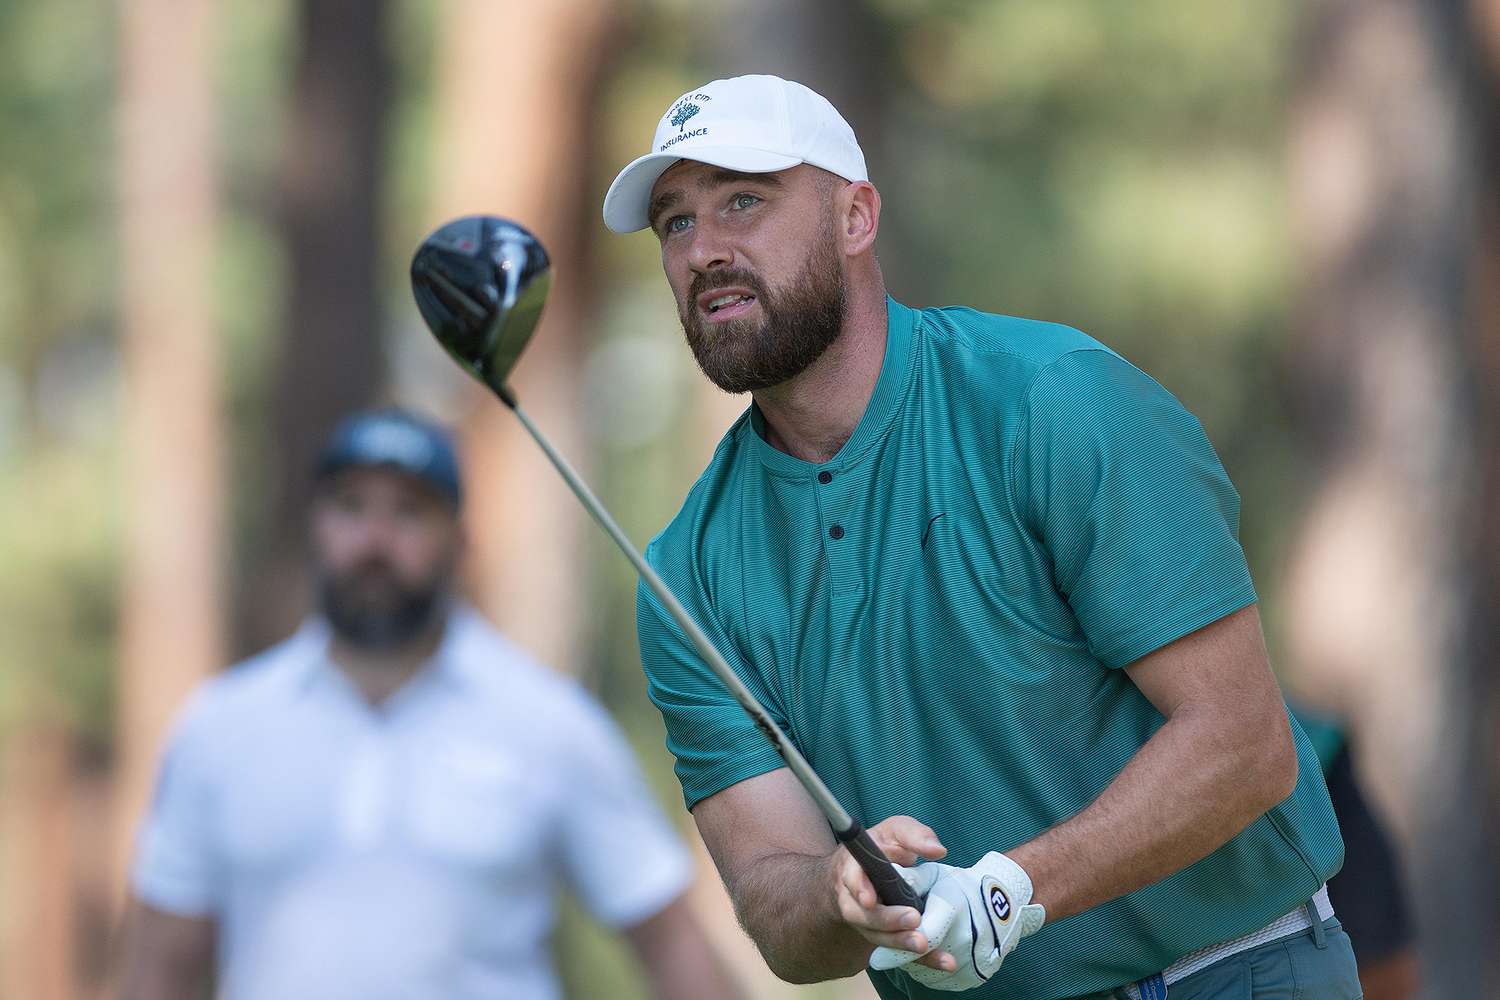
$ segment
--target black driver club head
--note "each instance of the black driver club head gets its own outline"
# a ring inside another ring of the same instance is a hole
[[[462,366],[508,403],[514,402],[505,382],[535,329],[550,286],[549,257],[539,240],[523,226],[497,216],[473,215],[446,223],[422,241],[411,262],[411,279],[417,306],[426,324],[448,353]]]

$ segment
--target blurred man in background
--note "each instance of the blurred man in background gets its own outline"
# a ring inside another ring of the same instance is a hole
[[[322,611],[289,639],[202,686],[177,723],[138,845],[127,928],[122,997],[126,1000],[197,1000],[216,975],[232,1000],[450,1000],[558,997],[560,990],[546,945],[554,920],[554,883],[566,882],[595,917],[625,935],[661,998],[735,995],[683,899],[692,876],[692,858],[652,801],[619,732],[577,685],[530,660],[452,594],[462,544],[460,478],[454,449],[443,430],[398,410],[354,416],[338,429],[322,456],[309,533]]]

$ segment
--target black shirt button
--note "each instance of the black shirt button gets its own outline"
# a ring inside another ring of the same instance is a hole
[[[835,540],[841,539],[845,533],[843,528],[839,525],[836,524],[830,527],[829,532],[830,537]]]
[[[828,484],[832,478],[832,474],[825,470],[818,473],[817,479],[822,484]]]

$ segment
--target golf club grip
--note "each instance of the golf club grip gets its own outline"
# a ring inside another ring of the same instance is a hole
[[[862,826],[856,824],[848,830],[836,834],[870,879],[882,904],[890,906],[908,906],[922,912],[926,901],[914,891]]]

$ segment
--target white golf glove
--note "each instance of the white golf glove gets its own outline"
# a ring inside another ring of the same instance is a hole
[[[954,956],[958,968],[950,973],[917,963],[920,954],[886,947],[876,948],[869,959],[870,968],[880,970],[899,968],[924,986],[945,991],[962,991],[984,984],[999,968],[1021,938],[1041,929],[1045,919],[1044,906],[1030,903],[1033,889],[1030,877],[1018,864],[1000,852],[990,852],[969,869],[928,862],[913,868],[897,867],[915,891],[928,897],[918,930],[927,937],[930,950],[945,950]]]

